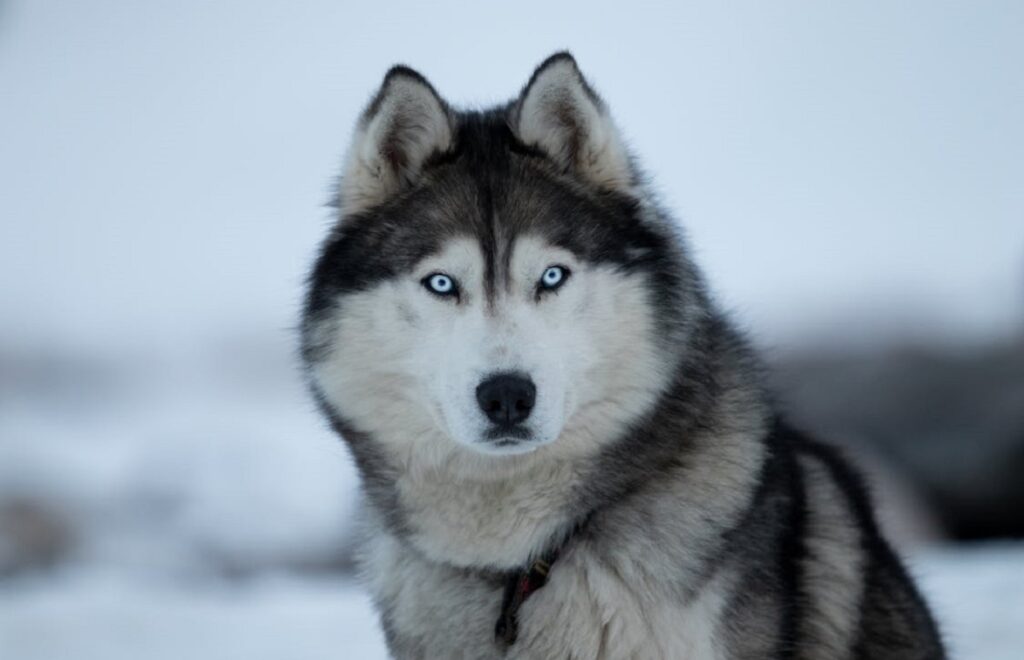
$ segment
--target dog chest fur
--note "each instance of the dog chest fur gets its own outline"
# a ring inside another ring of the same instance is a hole
[[[495,639],[494,627],[500,613],[502,582],[429,561],[387,535],[379,535],[367,545],[365,566],[375,598],[384,612],[385,629],[394,653],[401,658],[443,658],[481,660],[503,657],[527,660],[544,660],[551,658],[615,660],[625,658],[685,658],[693,660],[719,660],[725,657],[715,645],[716,630],[728,597],[729,574],[721,574],[709,582],[688,603],[679,603],[661,588],[643,589],[626,581],[623,573],[601,561],[584,543],[559,559],[548,583],[529,598],[520,612],[518,640],[507,650]],[[632,566],[628,573],[636,578],[644,573],[641,567]]]

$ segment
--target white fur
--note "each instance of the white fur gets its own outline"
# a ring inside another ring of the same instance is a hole
[[[722,626],[729,624],[721,618],[735,582],[732,571],[722,570],[689,600],[682,600],[663,585],[650,583],[656,577],[648,573],[642,582],[645,570],[664,570],[663,566],[644,567],[636,563],[628,573],[606,562],[584,542],[559,559],[547,585],[532,595],[520,611],[518,638],[506,657],[521,660],[546,660],[550,658],[597,660],[684,658],[688,660],[723,660],[723,651],[714,641]],[[494,658],[500,654],[493,638],[493,626],[499,615],[502,592],[500,583],[490,584],[426,559],[378,528],[363,563],[374,598],[393,614],[389,624],[402,639],[417,640],[418,648],[406,651],[399,657],[450,658]]]
[[[520,659],[568,658],[582,660],[616,660],[624,658],[684,658],[688,660],[718,660],[722,657],[713,642],[726,601],[730,576],[724,573],[717,576],[693,599],[684,603],[660,590],[645,591],[625,581],[622,574],[596,559],[584,545],[559,562],[557,571],[553,571],[549,584],[535,594],[522,612],[521,635],[508,657]]]
[[[526,280],[554,258],[573,268],[577,294],[565,296],[566,310],[535,304],[504,320],[537,314],[572,320],[554,328],[573,340],[562,347],[589,367],[567,382],[573,404],[559,439],[526,455],[496,457],[475,452],[444,434],[444,416],[390,404],[392,415],[373,420],[389,402],[352,407],[360,397],[380,399],[383,387],[417,387],[418,375],[393,376],[395,365],[430,364],[373,351],[379,342],[423,352],[433,343],[372,336],[417,309],[419,290],[387,287],[365,295],[367,302],[354,310],[348,306],[336,323],[338,353],[327,359],[333,370],[319,371],[319,382],[340,406],[347,403],[396,456],[405,456],[407,470],[398,476],[401,503],[412,529],[407,541],[399,541],[378,521],[368,525],[369,539],[362,564],[372,590],[399,642],[418,645],[398,650],[398,657],[491,658],[500,654],[492,633],[502,599],[502,583],[489,583],[456,568],[518,568],[559,529],[561,506],[586,474],[582,456],[593,453],[624,423],[650,406],[671,366],[653,340],[649,306],[624,276],[599,269],[588,270],[534,237],[517,242],[506,296],[515,297]],[[735,586],[732,569],[724,565],[709,582],[701,584],[706,557],[682,549],[709,547],[751,503],[764,448],[749,439],[765,412],[748,391],[737,390],[721,400],[719,414],[733,423],[686,439],[692,454],[661,486],[603,512],[599,523],[607,535],[600,550],[585,541],[577,542],[557,561],[548,584],[526,602],[520,612],[519,638],[507,657],[526,659],[567,658],[687,658],[691,660],[719,660],[723,651],[715,643],[729,594]],[[416,271],[416,276],[444,264],[446,271],[464,280],[480,256],[473,242],[456,241]],[[409,443],[404,436],[379,435],[394,424],[439,426]],[[373,386],[376,359],[390,375],[381,387]],[[588,345],[576,333],[592,333],[610,346]],[[351,372],[362,381],[351,388],[340,375]],[[471,312],[440,306],[442,316]],[[366,316],[355,328],[346,328],[354,314]],[[642,520],[658,520],[657,527],[636,528]],[[361,360],[344,369],[340,359]],[[451,356],[455,362],[473,361],[465,355]],[[390,316],[390,305],[407,309]],[[379,313],[378,325],[366,320]]]
[[[343,308],[324,325],[332,351],[315,367],[314,376],[325,397],[358,429],[372,433],[400,469],[399,492],[415,528],[415,541],[429,557],[464,565],[518,566],[539,550],[564,523],[553,514],[579,481],[577,458],[591,455],[652,405],[675,365],[656,343],[653,310],[641,281],[606,268],[579,264],[571,254],[527,235],[514,243],[508,276],[492,306],[484,299],[483,256],[475,240],[455,239],[407,276],[346,297]],[[510,370],[527,373],[537,385],[537,404],[528,421],[534,437],[521,455],[502,455],[482,438],[488,422],[474,400],[476,387],[489,373]],[[419,280],[436,270],[454,276],[462,290],[462,302],[439,298],[426,291]],[[535,300],[535,283],[552,263],[567,266],[573,273],[561,289]],[[465,497],[451,498],[453,478]],[[531,479],[508,478],[527,473]]]

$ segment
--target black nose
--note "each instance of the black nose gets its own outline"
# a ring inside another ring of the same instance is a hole
[[[498,374],[483,381],[476,389],[476,395],[480,408],[493,423],[505,426],[509,426],[522,422],[529,416],[535,401],[536,389],[531,380],[520,375],[512,374]]]

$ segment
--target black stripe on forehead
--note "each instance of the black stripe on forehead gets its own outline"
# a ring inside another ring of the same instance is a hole
[[[480,177],[477,185],[479,206],[478,210],[480,221],[477,236],[483,258],[484,268],[483,286],[485,298],[492,302],[495,296],[497,275],[495,267],[498,249],[498,243],[493,191],[488,177]]]
[[[503,262],[507,261],[509,236],[503,220],[503,210],[507,196],[506,188],[514,184],[512,157],[521,147],[509,128],[504,110],[493,110],[487,112],[465,113],[460,116],[454,156],[454,174],[472,181],[477,192],[478,214],[473,233],[480,245],[485,266],[483,286],[487,300],[492,303],[507,271]]]

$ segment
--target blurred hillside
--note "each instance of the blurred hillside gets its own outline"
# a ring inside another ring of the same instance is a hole
[[[942,533],[964,540],[1024,536],[1024,338],[982,346],[900,347],[871,352],[794,354],[776,364],[777,385],[796,422],[828,439],[847,445],[855,454],[872,456],[883,462],[888,474],[905,479],[939,522]]]

